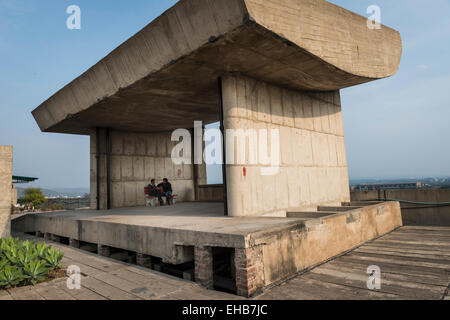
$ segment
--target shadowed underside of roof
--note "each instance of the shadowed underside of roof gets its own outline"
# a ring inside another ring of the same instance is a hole
[[[327,91],[339,89],[394,75],[398,67],[402,50],[400,35],[395,31],[384,26],[380,29],[370,30],[367,26],[367,19],[322,0],[182,0],[116,49],[86,72],[58,92],[32,112],[42,131],[84,134],[88,134],[93,127],[108,127],[120,130],[152,132],[192,127],[193,120],[202,120],[206,123],[219,120],[217,78],[227,73],[238,73],[284,87],[298,90]]]

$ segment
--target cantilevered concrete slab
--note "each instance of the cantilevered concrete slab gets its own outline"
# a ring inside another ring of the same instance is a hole
[[[33,111],[35,119],[42,131],[81,134],[90,134],[90,128],[105,127],[126,131],[158,132],[180,128],[192,127],[193,120],[202,120],[207,123],[219,120],[218,109],[217,77],[227,73],[241,73],[265,82],[296,90],[331,91],[394,75],[398,67],[402,49],[399,33],[385,26],[378,30],[367,29],[367,19],[323,0],[182,0],[167,11]]]

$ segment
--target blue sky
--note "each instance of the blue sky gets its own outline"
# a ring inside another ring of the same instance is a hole
[[[152,1],[148,0],[118,1],[100,0],[0,0],[0,145],[14,145],[14,174],[36,176],[40,178],[38,185],[45,187],[89,187],[89,138],[82,136],[41,133],[30,112],[37,106],[69,82],[78,76],[176,2],[165,0]],[[381,7],[382,23],[399,30],[403,40],[403,56],[399,71],[394,77],[348,89],[342,90],[342,99],[350,178],[375,177],[388,178],[450,175],[450,60],[450,0],[421,1],[417,0],[333,0],[332,2],[363,15],[369,5],[375,4]],[[82,12],[82,30],[68,30],[66,26],[66,8],[73,4],[80,5]]]

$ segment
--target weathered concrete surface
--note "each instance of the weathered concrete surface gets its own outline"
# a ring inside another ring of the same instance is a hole
[[[202,120],[206,123],[218,120],[218,108],[217,77],[230,72],[238,72],[260,80],[296,90],[311,90],[330,91],[390,76],[397,71],[401,54],[401,41],[399,33],[383,25],[380,30],[367,29],[367,19],[322,0],[182,0],[120,46],[78,78],[73,81],[32,112],[42,131],[87,134],[94,127],[108,127],[126,131],[156,132],[191,127],[194,120]]]
[[[16,205],[18,201],[18,190],[14,188],[11,191],[11,201],[12,205]]]
[[[251,275],[240,275],[240,292],[252,295],[265,287],[333,257],[402,226],[400,208],[397,202],[389,202],[324,216],[319,211],[316,218],[310,213],[303,217],[295,218],[256,217],[222,217],[223,205],[218,203],[183,203],[173,207],[163,207],[151,210],[144,208],[117,209],[109,211],[90,211],[51,213],[24,216],[13,221],[13,230],[23,232],[39,232],[126,250],[162,258],[165,263],[177,264],[194,260],[194,248],[218,247],[223,248],[233,248],[241,254],[236,255],[236,268]],[[259,261],[257,278],[252,275],[254,261]]]
[[[286,89],[242,76],[228,76],[223,79],[224,120],[226,129],[245,130],[250,129],[257,130],[264,129],[268,131],[267,143],[271,149],[271,130],[279,130],[280,150],[280,164],[278,172],[273,175],[262,175],[261,170],[271,165],[262,165],[258,155],[258,140],[247,139],[235,138],[233,164],[227,165],[228,201],[229,215],[236,216],[273,215],[286,217],[286,211],[298,210],[302,211],[314,209],[321,205],[338,205],[350,199],[348,186],[349,182],[340,96],[339,91],[324,92],[320,93],[296,91]],[[251,153],[256,155],[259,164],[251,164]],[[232,137],[227,136],[227,143],[232,141]],[[231,151],[227,150],[227,157],[231,156]],[[244,157],[245,161],[240,160],[239,155]],[[243,142],[244,148],[239,147]]]
[[[70,211],[55,213],[30,214],[13,220],[13,230],[24,232],[32,232],[39,231],[92,243],[96,243],[159,257],[170,263],[176,264],[185,262],[193,259],[192,253],[185,251],[182,247],[197,246],[209,246],[235,248],[244,248],[250,246],[251,234],[265,230],[277,230],[301,225],[305,219],[293,218],[272,218],[258,217],[232,218],[223,216],[223,203],[210,203],[179,203],[175,206],[169,206],[153,208],[142,207],[115,209],[107,211],[94,211],[90,210]]]
[[[138,133],[117,131],[111,130],[111,208],[139,206],[145,205],[144,187],[148,185],[153,177],[158,183],[164,178],[168,178],[172,185],[174,193],[178,195],[177,200],[181,202],[194,200],[194,183],[193,166],[185,164],[175,165],[171,159],[171,152],[176,143],[171,141],[171,132],[155,133]],[[100,137],[100,209],[106,209],[106,152],[104,130],[100,130]],[[91,167],[90,181],[91,197],[91,208],[96,210],[97,181],[96,133],[94,129],[91,134]],[[206,167],[205,170],[199,170],[196,176],[197,182],[201,179],[206,179]]]
[[[445,202],[450,203],[450,189],[431,189],[429,190],[398,190],[374,191],[367,191],[369,192],[359,191],[351,192],[351,197],[352,201],[380,199],[393,199],[419,202],[438,203]],[[402,216],[405,225],[439,226],[450,226],[450,205],[439,206],[418,204],[401,203]]]
[[[450,256],[449,227],[432,227],[410,226],[403,227],[380,238],[366,243],[360,247],[278,285],[265,290],[255,300],[400,300],[419,299],[450,300],[449,270]],[[67,290],[65,278],[31,287],[0,291],[0,300],[77,300],[170,299],[193,300],[239,299],[240,297],[216,291],[206,290],[198,285],[151,270],[97,256],[56,243],[50,245],[57,247],[65,254],[63,266],[78,265],[82,271],[82,290]],[[381,290],[369,290],[366,283],[368,278],[367,269],[368,265],[378,265],[381,269]],[[24,239],[36,239],[22,234],[18,236]]]
[[[263,244],[264,278],[265,286],[320,263],[373,239],[383,235],[402,226],[402,219],[399,204],[395,202],[388,202],[382,204],[369,206],[349,211],[305,221],[303,228],[292,228],[289,232],[285,231],[277,234],[272,232],[252,234],[253,245]]]
[[[11,216],[12,194],[12,172],[13,150],[12,146],[0,146],[0,238],[9,237],[11,229]]]

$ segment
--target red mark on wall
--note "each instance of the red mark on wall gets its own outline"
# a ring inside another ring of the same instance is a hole
[[[180,169],[178,169],[178,174],[177,172],[179,178],[180,176],[181,178],[182,170]]]
[[[243,176],[246,177],[247,171],[245,167],[243,169]]]

